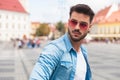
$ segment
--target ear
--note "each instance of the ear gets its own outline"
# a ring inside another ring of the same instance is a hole
[[[92,24],[89,25],[88,33],[89,33],[92,26]]]
[[[89,28],[93,27],[92,26],[92,24],[90,24]]]

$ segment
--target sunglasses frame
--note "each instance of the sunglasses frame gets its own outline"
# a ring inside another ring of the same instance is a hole
[[[80,22],[74,19],[69,19],[69,22],[70,26],[74,28],[78,23],[80,28],[80,29],[85,30],[88,28],[88,23],[87,22],[81,21]]]

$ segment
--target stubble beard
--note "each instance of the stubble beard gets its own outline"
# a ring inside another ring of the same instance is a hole
[[[79,38],[75,38],[72,36],[70,31],[68,27],[68,33],[72,41],[77,42],[81,41],[82,40],[87,36],[87,32],[83,34],[80,32],[80,36],[81,35]]]

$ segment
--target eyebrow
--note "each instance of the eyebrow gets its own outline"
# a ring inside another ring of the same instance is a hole
[[[75,19],[70,19],[78,22],[83,22],[89,24],[87,22],[83,21],[79,21]]]

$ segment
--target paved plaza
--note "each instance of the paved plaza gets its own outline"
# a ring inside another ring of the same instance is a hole
[[[120,44],[114,44],[98,43],[90,43],[90,44],[85,46],[87,47],[89,54],[89,59],[92,70],[93,76],[93,80],[120,80]]]
[[[30,49],[26,48],[22,49],[13,48],[13,46],[9,43],[0,43],[1,44],[0,47],[0,80],[28,80],[30,74],[33,67],[39,56],[41,49],[42,48],[36,48]],[[120,44],[116,44],[110,43],[109,44],[103,43],[97,43],[93,42],[95,43],[83,44],[87,47],[88,51],[88,57],[90,64],[92,70],[93,80],[120,80],[120,48]]]

